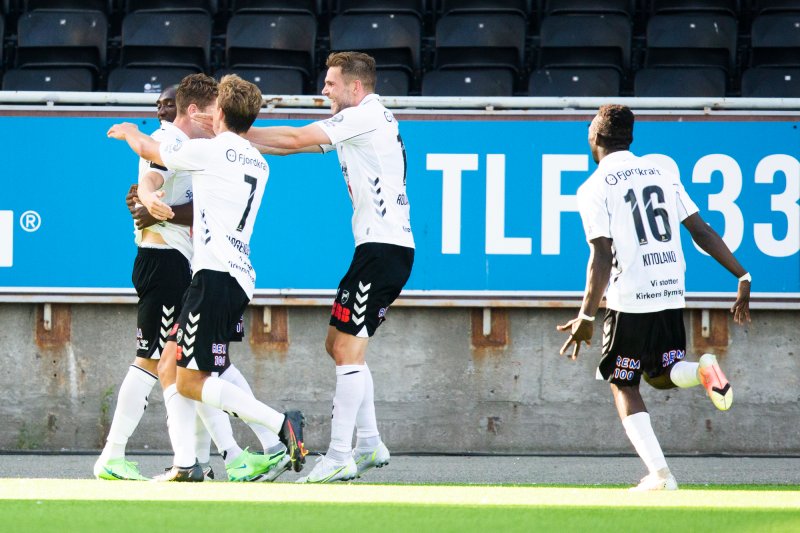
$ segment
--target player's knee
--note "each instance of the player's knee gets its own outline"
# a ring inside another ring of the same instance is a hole
[[[666,390],[671,389],[677,386],[672,382],[667,373],[662,374],[658,376],[652,377],[648,376],[645,372],[643,375],[644,380],[652,387],[659,390]]]

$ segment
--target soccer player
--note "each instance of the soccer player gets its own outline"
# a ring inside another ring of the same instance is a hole
[[[685,264],[680,239],[680,223],[684,225],[697,245],[738,278],[738,293],[731,310],[735,323],[750,321],[749,308],[751,276],[739,263],[719,235],[704,221],[676,175],[628,151],[633,139],[634,116],[629,108],[618,104],[601,106],[589,129],[589,144],[598,168],[578,190],[577,201],[590,251],[585,292],[579,315],[557,329],[570,335],[560,350],[563,356],[573,344],[571,359],[577,358],[581,342],[590,345],[596,312],[607,287],[602,353],[597,373],[609,382],[617,410],[628,437],[649,471],[634,490],[675,490],[678,484],[668,467],[639,390],[641,376],[656,389],[687,388],[702,384],[713,403],[720,410],[729,410],[733,398],[731,386],[713,354],[703,354],[696,363],[685,360],[686,338],[683,320],[685,281]]]
[[[255,119],[262,105],[261,93],[255,85],[235,76],[225,76],[220,83],[216,106],[212,108],[214,138],[162,143],[141,133],[133,123],[114,124],[108,133],[109,137],[125,140],[138,155],[156,164],[178,171],[188,171],[192,177],[194,221],[192,270],[194,274],[183,301],[183,306],[162,354],[163,359],[177,358],[177,415],[169,421],[180,441],[189,440],[194,432],[194,399],[265,427],[278,436],[285,446],[281,452],[267,457],[274,469],[289,463],[299,472],[303,466],[305,453],[302,434],[303,418],[299,410],[280,414],[257,400],[250,391],[220,377],[231,365],[228,352],[229,340],[254,290],[256,273],[249,260],[249,242],[269,172],[266,162],[243,136]],[[174,466],[165,478],[176,481],[194,478],[199,468],[193,450],[176,451]],[[151,213],[169,218],[170,207],[154,197]]]
[[[373,380],[365,359],[368,341],[385,319],[389,306],[397,298],[410,275],[414,256],[414,243],[409,216],[409,202],[406,191],[406,153],[394,115],[380,103],[379,96],[374,91],[376,76],[374,59],[365,53],[339,52],[329,55],[323,94],[331,100],[332,118],[300,127],[256,127],[249,130],[247,138],[267,153],[327,152],[336,149],[354,210],[352,224],[356,247],[350,268],[340,282],[333,306],[325,348],[336,364],[336,387],[334,396],[330,446],[307,477],[301,478],[300,482],[320,483],[352,479],[371,468],[387,465],[391,455],[380,438],[375,417]],[[354,427],[357,431],[356,449],[352,449]]]
[[[192,199],[191,174],[182,171],[177,172],[141,159],[139,179],[144,206],[140,209],[129,206],[137,223],[136,240],[139,247],[133,277],[139,298],[137,328],[139,348],[136,359],[120,389],[120,395],[106,446],[95,466],[95,476],[105,479],[146,479],[138,473],[136,465],[124,460],[125,443],[138,424],[147,404],[147,397],[155,382],[157,372],[163,388],[169,423],[174,416],[176,389],[176,362],[174,358],[160,358],[170,326],[181,310],[181,299],[191,280],[189,263],[192,253],[190,229],[192,222]],[[194,446],[203,475],[214,478],[209,462],[210,435],[205,426],[213,430],[215,443],[225,459],[230,479],[240,481],[269,480],[271,466],[265,457],[241,450],[236,443],[226,413],[212,408],[198,406],[198,420],[195,438],[181,442],[175,441],[180,436],[171,431],[170,438],[175,449]],[[152,137],[163,142],[175,142],[206,135],[190,119],[191,112],[211,110],[216,102],[217,82],[206,75],[193,75],[185,78],[177,90],[179,103],[177,117],[169,112],[170,107],[175,108],[176,90],[167,89],[158,100],[159,118],[166,119]],[[286,450],[275,435],[264,428],[253,424],[252,428],[266,450],[274,453]],[[231,364],[225,377],[243,388],[249,387],[241,373]],[[170,220],[162,214],[157,218],[151,216],[146,208],[157,209],[168,203],[172,212]],[[139,201],[139,190],[128,194],[128,201]],[[193,481],[201,481],[196,475]]]

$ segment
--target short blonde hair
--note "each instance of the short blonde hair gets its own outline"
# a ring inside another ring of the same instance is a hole
[[[260,89],[254,84],[233,74],[223,76],[219,84],[218,107],[223,110],[225,117],[225,123],[229,130],[238,134],[247,132],[255,120],[263,104],[263,99]]]

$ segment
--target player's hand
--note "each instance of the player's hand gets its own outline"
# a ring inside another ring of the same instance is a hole
[[[569,337],[560,350],[560,355],[565,355],[571,345],[574,344],[570,358],[573,360],[577,359],[580,349],[580,343],[585,342],[587,346],[591,346],[591,339],[593,335],[594,322],[578,318],[574,318],[565,324],[557,326],[558,331],[569,332]]]
[[[134,123],[124,122],[126,123],[115,124],[108,130],[107,135],[110,138],[121,140],[125,140],[127,135],[138,131],[138,127]]]
[[[735,302],[731,308],[731,312],[735,323],[742,325],[746,322],[750,322],[750,308],[749,310],[751,281],[740,281],[738,285],[737,297]]]
[[[191,114],[191,120],[205,132],[211,137],[215,137],[215,133],[213,129],[213,116],[209,113],[198,113]]]
[[[133,215],[136,210],[136,204],[139,203],[138,196],[138,184],[132,184],[126,196],[125,201],[130,213]]]
[[[136,207],[132,213],[133,220],[137,229],[142,230],[154,225],[160,221],[152,216],[145,206],[140,205]]]
[[[153,193],[143,194],[140,198],[143,204],[154,218],[161,221],[171,219],[175,216],[171,207],[160,200],[165,195],[164,191],[157,191]]]

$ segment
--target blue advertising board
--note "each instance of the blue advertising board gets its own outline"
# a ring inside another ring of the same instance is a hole
[[[398,114],[408,157],[408,193],[417,252],[413,273],[405,289],[433,294],[548,294],[554,301],[583,291],[588,250],[574,199],[577,188],[596,167],[587,148],[587,121],[562,117],[474,120],[405,120]],[[136,182],[136,158],[125,143],[106,139],[107,128],[126,117],[13,117],[0,117],[0,128],[4,141],[4,168],[0,183],[0,293],[94,290],[131,294],[130,274],[135,251],[131,220],[123,200],[130,184]],[[705,220],[720,233],[752,275],[754,292],[777,299],[800,300],[800,125],[796,118],[762,121],[733,119],[684,121],[675,116],[656,120],[639,117],[632,150],[639,155],[650,155],[678,173]],[[251,244],[253,263],[257,272],[257,294],[279,291],[330,291],[336,287],[352,256],[351,207],[335,154],[268,157],[271,173]],[[685,231],[683,237],[688,266],[687,290],[690,294],[735,292],[736,280],[712,259],[695,249]],[[304,125],[308,120],[260,120],[257,125]],[[158,127],[154,119],[136,120],[146,133]]]

